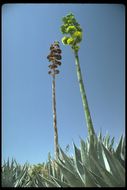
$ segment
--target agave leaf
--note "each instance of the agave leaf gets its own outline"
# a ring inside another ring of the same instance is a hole
[[[101,175],[100,178],[101,176],[104,180],[105,178],[106,183],[108,183],[110,187],[118,187],[119,185],[119,183],[114,176],[110,173],[97,162],[94,158],[95,157],[91,157],[91,159],[93,162],[93,164],[95,164],[99,171]]]
[[[114,155],[109,152],[104,146],[102,143],[102,146],[104,153],[106,157],[111,170],[112,175],[117,179],[115,180],[118,180],[120,184],[120,185],[125,184],[125,179],[124,181],[125,176],[125,172],[124,169],[120,163],[114,156]]]
[[[111,143],[108,149],[111,151],[113,150],[114,140],[116,138],[113,137],[111,141]]]
[[[62,156],[62,160],[64,160],[64,166],[65,164],[67,168],[75,173],[75,168],[74,168],[72,160],[67,156],[61,148],[60,147],[60,152]],[[60,158],[59,159],[60,161]]]
[[[22,188],[23,187],[30,187],[30,182],[32,181],[28,180],[23,184]]]
[[[52,166],[51,167],[51,162],[49,162],[48,165],[48,171],[49,175],[53,175]]]
[[[102,141],[105,146],[106,146],[106,142],[105,144],[106,140],[104,139],[106,139],[104,135]]]
[[[83,166],[81,164],[81,155],[79,149],[75,146],[77,145],[73,144],[75,153],[75,158],[74,156],[75,160],[75,164],[77,169],[77,173],[78,173],[83,183],[85,184],[85,172]]]
[[[105,139],[106,141],[105,140],[106,146],[107,149],[109,146],[110,136],[111,135],[107,134]]]
[[[87,165],[87,168],[89,168],[89,160],[87,152],[87,144],[85,144],[85,143],[81,138],[80,142],[81,150],[81,159],[83,164]]]
[[[102,136],[101,132],[99,132],[98,139],[100,141],[102,141]]]
[[[102,149],[102,154],[104,162],[104,166],[105,164],[104,168],[109,172],[112,173],[112,170],[110,169],[112,169],[109,164],[108,160],[103,150]]]
[[[8,157],[7,164],[7,168],[9,169],[10,164],[9,163],[9,159]]]
[[[70,187],[69,184],[68,184],[65,182],[59,180],[59,179],[52,176],[50,177],[56,182],[57,182],[60,187]]]
[[[121,154],[122,150],[122,146],[123,134],[121,137],[118,145],[115,152],[115,155],[119,157]]]
[[[68,183],[71,187],[84,187],[84,185],[82,181],[79,177],[76,177],[76,174],[74,175],[71,170],[70,170],[63,165],[56,161],[56,162],[58,165],[60,169]]]
[[[96,180],[96,183],[101,187],[109,187],[109,186],[102,177],[98,176],[98,175],[91,171],[89,171],[93,176]]]
[[[10,169],[13,170],[14,166],[14,160],[12,158]]]
[[[82,165],[85,172],[85,186],[88,187],[98,187],[97,182],[97,181],[92,174],[91,172],[90,174],[90,172],[85,165]]]
[[[40,176],[45,182],[46,187],[59,187],[56,182],[50,181],[52,180],[45,178],[43,175],[42,177],[39,173]]]
[[[46,187],[46,185],[45,185],[44,181],[40,175],[36,174],[36,176],[38,187]]]
[[[119,172],[119,173],[121,177],[121,184],[124,185],[125,185],[125,169],[119,161],[120,160],[115,159],[116,167]],[[123,180],[123,184],[122,182]]]
[[[7,161],[5,166],[4,164],[4,169],[2,173],[2,185],[6,187],[10,187],[21,186],[25,184],[28,179],[26,174],[27,174],[27,168],[26,166],[22,168],[18,166],[20,165],[17,164],[16,166],[15,160],[12,159],[11,163],[10,161],[9,163],[9,158],[8,161]]]
[[[22,183],[22,179],[23,180],[25,176],[27,171],[22,171],[21,174],[17,179],[14,185],[14,187],[21,187]]]
[[[9,157],[6,163],[5,162],[3,167],[2,170],[2,186],[5,187],[13,187],[14,185],[14,176],[13,178],[14,174],[14,172],[15,171],[11,170],[11,166],[9,161]]]
[[[114,156],[119,160],[121,164],[125,167],[125,161],[123,160],[125,160],[123,152],[123,148],[124,146],[123,141],[124,143],[123,134],[121,137],[118,145],[115,152],[114,151]]]
[[[80,151],[73,142],[74,149],[75,151],[75,155],[79,162],[80,161],[81,163],[81,155]]]
[[[56,177],[57,176],[55,166],[54,168],[52,164],[52,176]],[[51,174],[50,173],[50,175],[51,175]]]
[[[42,182],[38,181],[37,183],[37,187],[46,187]]]
[[[122,153],[125,159],[125,145],[126,147],[125,142],[125,137],[123,138],[122,149]]]
[[[80,159],[78,158],[80,158],[80,154],[79,150],[75,145],[74,143],[75,157],[75,161],[77,169],[77,171],[85,186],[88,187],[98,187],[97,182],[96,184],[96,180],[93,176],[89,171],[87,168],[87,165],[86,167],[84,163],[84,165],[82,164]]]
[[[93,171],[95,173],[99,173],[99,170],[98,169],[91,159],[93,156],[95,160],[98,161],[99,160],[98,157],[98,140],[96,136],[97,135],[91,135],[90,138],[89,154],[89,170]]]
[[[105,165],[102,153],[102,148],[100,142],[98,142],[98,161],[100,164],[101,165],[103,166],[101,167],[105,167]],[[99,173],[100,173],[100,172],[99,171]]]
[[[86,187],[98,187],[98,186],[95,179],[94,179],[92,175],[89,171],[85,165],[81,164],[81,160],[79,159],[80,157],[79,149],[77,149],[77,148],[74,143],[75,156],[75,160],[78,173],[83,182]]]
[[[52,177],[52,179],[56,185],[57,187],[61,187],[61,186],[58,182],[56,179],[55,181]]]
[[[78,156],[77,151],[78,150],[76,146],[74,144],[75,152],[75,160],[78,172],[83,182],[86,187],[97,187],[97,184],[95,178],[94,179],[92,175],[87,168],[87,165],[86,167],[84,163],[84,165],[78,160]]]
[[[37,186],[35,179],[32,177],[30,177],[30,179],[25,185],[25,186],[23,184],[23,187],[38,187]]]

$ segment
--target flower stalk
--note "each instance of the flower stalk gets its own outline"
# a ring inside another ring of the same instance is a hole
[[[75,60],[77,75],[82,100],[84,111],[86,120],[88,131],[89,136],[94,135],[95,133],[89,108],[87,98],[83,81],[82,76],[79,60],[78,52],[80,47],[78,44],[82,41],[82,29],[80,25],[76,20],[73,14],[71,13],[64,17],[63,18],[63,23],[64,23],[61,27],[61,32],[67,35],[62,38],[62,43],[65,45],[70,45],[73,51],[75,56]]]
[[[59,149],[58,136],[57,121],[56,104],[56,83],[55,78],[56,80],[56,75],[59,74],[59,69],[58,71],[57,67],[62,64],[61,63],[60,61],[62,57],[61,56],[61,50],[59,46],[59,42],[53,42],[55,43],[50,46],[51,53],[50,51],[50,53],[47,57],[47,58],[52,64],[49,65],[50,71],[47,73],[50,74],[52,77],[52,103],[53,115],[53,119],[54,135],[54,146],[55,152],[54,150],[55,156],[56,160],[57,159],[59,154]]]
[[[77,73],[77,76],[79,84],[80,91],[82,99],[83,106],[86,120],[88,130],[88,134],[91,135],[95,134],[93,125],[92,120],[90,113],[90,112],[89,108],[86,94],[83,81],[82,76],[82,75],[79,62],[79,57],[77,52],[75,52],[75,61]]]

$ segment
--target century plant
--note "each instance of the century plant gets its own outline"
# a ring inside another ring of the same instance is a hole
[[[88,131],[89,136],[94,135],[95,133],[91,117],[90,112],[86,95],[84,84],[83,82],[81,70],[79,60],[78,52],[80,47],[79,44],[82,40],[82,35],[83,31],[80,25],[76,20],[74,15],[71,13],[64,17],[63,16],[62,22],[63,20],[63,25],[61,27],[61,32],[66,35],[62,38],[62,43],[65,45],[70,45],[74,53],[75,58],[75,62],[76,66],[77,74],[80,90],[81,95],[83,104],[84,112],[85,114]]]
[[[113,145],[114,143],[114,138],[111,139],[108,134],[102,138],[101,132],[95,140],[93,146],[90,145],[92,142],[87,139],[85,143],[83,139],[80,140],[80,145],[79,149],[75,144],[73,144],[74,150],[74,155],[70,157],[59,147],[59,156],[57,160],[53,160],[49,154],[48,158],[48,162],[32,166],[24,163],[23,167],[14,160],[5,162],[2,166],[2,187],[124,187],[125,185],[125,139],[122,135],[115,149]],[[60,171],[58,174],[58,168]]]
[[[91,141],[89,141],[89,137],[85,143],[82,138],[80,141],[80,148],[77,148],[75,144],[73,144],[74,150],[74,156],[72,157],[67,156],[67,154],[60,148],[59,158],[56,162],[61,172],[58,176],[55,172],[54,174],[55,167],[50,162],[50,168],[51,170],[48,179],[40,175],[40,180],[44,180],[46,188],[47,187],[124,187],[125,185],[125,138],[121,137],[119,142],[116,148],[113,147],[114,139],[113,137],[110,141],[110,137],[111,136],[107,135],[103,139],[101,134],[95,139],[93,146],[89,144],[94,142]]]
[[[52,63],[48,66],[50,69],[50,71],[48,72],[52,77],[52,101],[53,115],[53,119],[54,135],[54,140],[55,154],[55,158],[57,159],[59,154],[58,141],[58,135],[57,122],[56,105],[56,83],[55,85],[56,74],[59,74],[59,70],[56,68],[61,65],[61,61],[60,63],[61,57],[62,59],[61,52],[62,52],[60,48],[59,43],[58,41],[55,41],[54,44],[51,44],[50,49],[50,53],[47,57],[47,59]]]
[[[5,160],[2,166],[2,187],[20,187],[24,186],[24,187],[28,184],[29,178],[29,165],[30,164],[26,163],[22,166],[15,161],[17,160],[12,159],[10,162],[9,158],[6,163]]]

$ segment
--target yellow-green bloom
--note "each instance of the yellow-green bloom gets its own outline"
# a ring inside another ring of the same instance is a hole
[[[68,27],[68,24],[64,24],[65,28]]]
[[[67,21],[68,23],[72,23],[72,21],[70,20]]]
[[[82,32],[78,31],[76,31],[72,36],[72,37],[77,38],[81,38],[82,40]]]
[[[69,39],[68,37],[67,44],[69,45],[73,44],[74,40],[74,39],[70,37]]]
[[[74,26],[68,26],[66,31],[69,33],[74,32],[76,31],[76,27]]]
[[[72,36],[75,40],[76,43],[80,43],[82,40],[82,32],[76,31]]]
[[[69,37],[64,36],[61,41],[62,41],[63,44],[66,45],[68,44],[67,41],[69,38]]]

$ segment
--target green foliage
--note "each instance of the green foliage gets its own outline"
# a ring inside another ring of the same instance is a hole
[[[52,185],[50,184],[52,183],[57,187],[112,187],[124,187],[125,185],[125,169],[123,165],[124,162],[125,164],[125,155],[121,154],[125,151],[122,150],[125,149],[124,139],[122,136],[119,143],[115,150],[113,147],[113,144],[114,140],[110,140],[110,136],[107,134],[102,140],[102,136],[101,133],[98,137],[98,139],[95,135],[91,135],[89,139],[85,142],[81,139],[80,142],[80,149],[76,147],[75,143],[74,146],[73,144],[75,154],[73,158],[71,158],[65,154],[65,153],[60,147],[60,155],[58,161],[55,161],[58,167],[57,169],[61,169],[59,175],[54,176],[54,174],[50,175],[49,176],[49,184],[46,180],[47,187]],[[117,148],[121,145],[121,149]],[[121,160],[118,160],[120,156]],[[120,150],[118,153],[118,149]],[[45,180],[43,177],[42,178]]]
[[[70,45],[72,49],[76,52],[78,52],[79,48],[79,47],[80,46],[76,45],[82,41],[82,28],[81,28],[79,23],[76,21],[75,16],[71,13],[69,14],[64,17],[63,18],[62,20],[64,24],[60,27],[62,34],[65,34],[69,36],[64,36],[62,39],[62,43],[65,45]]]
[[[29,165],[27,163],[22,166],[18,164],[15,160],[12,159],[11,163],[8,158],[8,161],[3,163],[2,170],[2,186],[5,187],[21,187],[26,185],[28,181],[28,171]]]
[[[68,156],[60,147],[59,149],[60,153],[57,161],[51,158],[50,153],[48,156],[48,162],[31,166],[27,164],[25,164],[22,166],[18,164],[15,160],[5,162],[2,167],[2,186],[5,187],[124,187],[125,185],[125,138],[121,137],[119,142],[116,148],[113,147],[114,139],[113,137],[112,140],[108,134],[103,138],[102,137],[101,132],[98,137],[95,135],[91,135],[84,143],[83,139],[80,139],[80,149],[73,143],[74,151],[74,156],[72,157]]]

